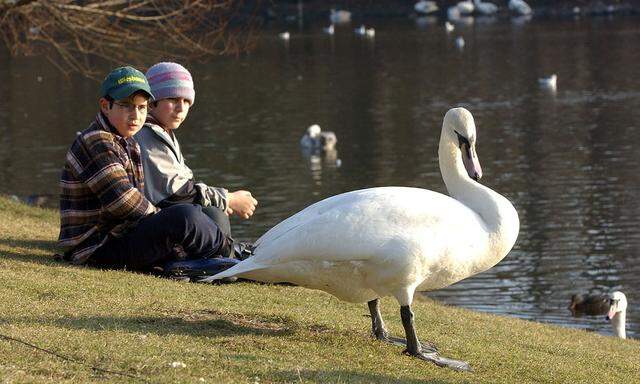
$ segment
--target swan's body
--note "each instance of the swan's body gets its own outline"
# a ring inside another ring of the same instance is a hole
[[[529,15],[533,12],[532,11],[531,7],[523,0],[509,0],[508,7],[510,11],[518,15]]]
[[[319,125],[315,124],[307,128],[307,131],[300,141],[300,145],[305,149],[313,151],[319,150],[326,151],[330,151],[334,149],[337,142],[337,138],[334,132],[328,131],[322,131]]]
[[[498,6],[493,3],[489,2],[483,2],[480,0],[474,0],[474,3],[476,12],[482,15],[491,15],[495,14],[498,10]]]
[[[550,76],[538,79],[538,82],[540,86],[553,89],[556,89],[557,85],[557,75],[555,74],[550,75]]]
[[[386,339],[387,333],[378,309],[378,298],[391,295],[399,301],[407,338],[407,352],[413,355],[458,369],[465,369],[464,365],[443,363],[443,358],[422,351],[413,326],[413,315],[410,309],[415,291],[427,291],[442,288],[490,268],[503,259],[512,247],[518,235],[519,221],[516,211],[507,199],[474,180],[482,176],[475,150],[475,126],[472,115],[464,108],[456,108],[449,111],[444,118],[439,149],[440,168],[450,196],[424,189],[400,187],[382,187],[349,192],[328,198],[310,206],[273,227],[257,241],[254,256],[204,281],[236,276],[267,282],[289,282],[306,287],[326,291],[345,301],[369,303],[373,321],[373,332],[379,339]]]
[[[438,11],[440,9],[435,1],[430,1],[422,0],[417,2],[414,5],[414,10],[419,14],[427,15]]]
[[[626,316],[627,300],[625,294],[619,291],[615,291],[607,295],[572,295],[569,308],[574,316],[579,316],[583,314],[593,316],[597,316],[606,315],[607,320],[611,321],[612,328],[616,336],[624,339],[626,338]]]

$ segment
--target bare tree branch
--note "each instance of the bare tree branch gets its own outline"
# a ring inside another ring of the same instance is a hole
[[[79,72],[91,77],[97,77],[91,65],[91,57],[102,58],[119,65],[125,63],[140,65],[169,56],[177,60],[199,58],[221,54],[239,54],[253,48],[259,2],[252,2],[253,6],[245,5],[244,1],[224,0],[114,0],[106,1],[36,0],[0,1],[0,38],[12,55],[43,55],[58,67],[68,72]]]

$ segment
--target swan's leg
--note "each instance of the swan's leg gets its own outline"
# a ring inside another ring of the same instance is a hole
[[[433,363],[441,367],[448,367],[456,370],[465,371],[470,371],[472,370],[468,363],[461,361],[446,358],[439,355],[437,349],[433,348],[423,348],[416,334],[414,323],[414,316],[409,305],[401,306],[401,317],[406,336],[407,346],[404,352],[408,354]]]
[[[386,328],[380,312],[379,305],[379,298],[377,298],[368,302],[368,306],[370,311],[372,323],[372,334],[376,339],[380,340],[389,341],[388,332]]]

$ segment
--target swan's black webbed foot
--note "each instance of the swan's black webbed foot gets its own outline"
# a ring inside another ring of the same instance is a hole
[[[445,367],[460,371],[472,371],[472,369],[467,362],[447,358],[440,355],[435,345],[431,343],[423,346],[418,339],[415,330],[413,315],[410,306],[401,306],[401,316],[406,335],[406,349],[403,351],[404,353],[435,364],[440,367]]]
[[[413,353],[407,350],[404,351],[404,353],[435,364],[440,367],[444,367],[456,370],[457,371],[462,371],[473,372],[473,370],[467,362],[459,360],[456,360],[441,356],[437,350],[425,348],[420,351]]]

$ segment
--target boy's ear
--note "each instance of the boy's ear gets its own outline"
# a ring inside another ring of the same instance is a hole
[[[106,113],[109,109],[110,103],[106,98],[103,97],[99,99],[99,103],[101,111]]]

